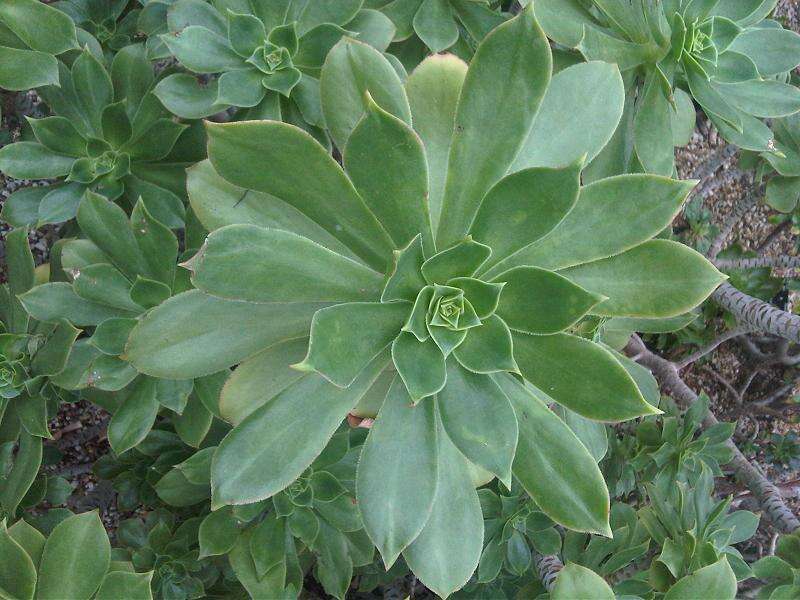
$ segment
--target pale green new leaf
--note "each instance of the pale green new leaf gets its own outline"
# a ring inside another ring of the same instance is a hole
[[[153,577],[153,572],[141,573],[135,573],[119,571],[108,572],[103,581],[100,588],[94,598],[94,600],[118,600],[122,598],[126,600],[151,600],[153,596],[151,590],[151,581]]]
[[[700,569],[676,582],[665,595],[665,600],[694,600],[698,598],[713,598],[723,600],[733,600],[737,594],[737,582],[736,577],[725,556],[718,561]]]
[[[6,528],[5,519],[0,524],[0,555],[2,559],[0,563],[0,589],[12,594],[12,597],[22,600],[32,600],[34,593],[37,578],[36,567],[32,559],[19,543],[13,539]]]
[[[614,600],[615,594],[603,578],[590,569],[575,563],[568,563],[559,573],[552,591],[550,595],[553,600],[565,600],[588,599],[595,600]]]

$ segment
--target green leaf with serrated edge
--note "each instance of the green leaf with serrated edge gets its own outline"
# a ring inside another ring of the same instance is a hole
[[[26,311],[34,318],[41,321],[56,322],[64,318],[77,327],[97,325],[107,319],[114,317],[133,317],[140,311],[132,311],[115,308],[86,300],[77,295],[68,283],[59,282],[39,285],[19,297]]]
[[[100,586],[110,561],[110,543],[97,511],[93,511],[72,516],[66,519],[54,528],[47,540],[39,569],[39,579],[37,587],[37,598],[57,600],[65,598],[88,600]]]
[[[170,287],[160,281],[156,281],[137,276],[136,280],[130,289],[130,298],[134,303],[147,309],[157,306],[169,298],[172,294]]]
[[[671,223],[694,184],[690,181],[678,181],[654,175],[635,174],[618,176],[600,180],[582,188],[575,206],[551,232],[495,266],[486,274],[493,276],[513,266],[528,265],[554,270],[603,258],[625,251],[655,236]]]
[[[77,219],[83,233],[106,254],[112,263],[116,266],[131,280],[135,279],[136,275],[145,272],[143,256],[130,225],[129,219],[123,210],[117,205],[100,195],[87,191],[78,208]]]
[[[518,426],[514,411],[502,391],[490,377],[470,372],[451,359],[447,365],[447,384],[436,397],[443,427],[449,438],[468,460],[493,474],[510,489],[512,462],[517,444]]]
[[[494,280],[506,283],[500,298],[497,313],[511,329],[532,334],[551,334],[566,330],[577,322],[606,297],[585,290],[560,274],[535,267],[516,267],[497,276]]]
[[[86,141],[68,118],[57,116],[51,116],[39,119],[26,117],[37,140],[53,152],[75,157],[82,157],[86,151]]]
[[[561,167],[574,163],[584,157],[587,164],[601,151],[610,140],[622,117],[625,93],[622,78],[616,65],[598,61],[592,61],[571,66],[553,76],[529,133],[510,170],[514,172],[531,167]]]
[[[236,542],[239,534],[239,524],[237,520],[231,513],[231,507],[224,507],[207,515],[200,524],[198,534],[200,553],[198,558],[227,554]]]
[[[298,51],[292,58],[294,65],[304,71],[317,70],[321,68],[329,52],[348,32],[340,27],[329,23],[324,23],[312,29],[300,38]]]
[[[548,41],[534,18],[533,9],[529,6],[521,14],[496,28],[480,43],[468,71],[461,93],[455,119],[455,131],[449,158],[447,179],[437,237],[437,246],[447,247],[458,241],[467,233],[484,195],[507,171],[524,141],[538,109],[550,79],[552,61]],[[511,96],[517,100],[511,108],[487,111],[486,106],[498,106]]]
[[[459,31],[451,5],[448,0],[424,0],[413,18],[413,27],[418,36],[433,53],[439,53],[453,45],[459,39]]]
[[[391,241],[376,219],[368,210],[339,166],[323,147],[307,133],[291,125],[270,121],[256,121],[243,123],[207,124],[209,143],[209,156],[216,171],[233,184],[274,195],[298,209],[344,243],[372,267],[382,272],[386,267],[392,248]],[[259,156],[259,169],[252,169],[252,159]],[[307,176],[312,171],[315,177]]]
[[[150,431],[155,421],[159,408],[159,404],[156,395],[156,380],[148,377],[141,377],[110,421],[108,428],[108,437],[110,445],[116,454],[120,455],[139,444]]]
[[[387,351],[372,361],[349,388],[338,388],[317,374],[308,374],[249,415],[222,440],[212,462],[212,503],[215,508],[228,504],[247,504],[268,498],[290,485],[313,461],[321,452],[346,415],[369,389],[390,360]]]
[[[0,21],[10,28],[13,34],[34,50],[48,54],[57,55],[69,50],[78,48],[75,26],[70,18],[63,12],[52,7],[33,0],[7,0],[0,8]]]
[[[11,595],[8,597],[29,600],[33,600],[37,576],[36,567],[32,559],[28,554],[11,536],[6,528],[5,519],[0,522],[0,554],[3,558],[0,568],[0,590]]]
[[[72,272],[73,282],[72,288],[77,295],[87,301],[118,309],[122,313],[127,313],[131,315],[136,315],[144,311],[144,307],[136,303],[130,296],[131,282],[115,267],[107,263],[98,263]]]
[[[178,253],[178,241],[170,229],[152,216],[140,198],[131,214],[130,223],[133,233],[140,250],[144,267],[143,274],[170,287],[173,285],[175,276],[175,265]]]
[[[302,360],[306,353],[308,345],[308,339],[304,337],[294,340],[279,342],[241,363],[225,383],[219,398],[219,407],[222,418],[234,425],[238,425],[250,414],[300,378],[304,374],[288,366]]]
[[[7,145],[0,149],[0,170],[5,176],[20,179],[41,179],[62,177],[68,175],[76,158],[53,152],[41,144],[34,142],[23,141]]]
[[[28,397],[20,396],[21,401],[15,402],[16,406],[15,410],[21,426],[30,434],[42,438],[52,438],[48,428],[47,400],[41,396]]]
[[[118,571],[112,571],[107,574],[103,580],[100,588],[94,598],[94,600],[116,600],[123,597],[127,600],[152,600],[151,583],[153,576],[153,572],[141,573],[137,573]]]
[[[483,519],[479,499],[470,475],[470,466],[443,430],[441,421],[437,419],[438,447],[437,459],[438,467],[438,478],[435,499],[425,526],[416,538],[403,552],[403,556],[413,573],[429,588],[443,598],[447,598],[451,593],[464,586],[478,566],[483,544]],[[453,540],[458,540],[458,544],[453,544]]]
[[[342,387],[349,386],[356,378],[363,368],[384,350],[399,333],[411,309],[411,305],[405,302],[379,303],[353,302],[320,309],[312,319],[308,353],[302,362],[293,366],[300,371],[315,371],[336,385]]]
[[[731,83],[715,82],[714,86],[733,106],[746,113],[757,117],[772,118],[784,117],[800,111],[800,90],[789,84],[771,80],[752,80],[741,82]]]
[[[191,25],[180,31],[160,36],[174,57],[189,70],[198,73],[216,73],[245,67],[244,59],[236,53],[225,38],[204,27],[196,25]]]
[[[791,30],[767,27],[752,27],[743,32],[734,40],[728,49],[744,54],[754,61],[761,75],[767,77],[790,71],[800,64],[800,35]]]
[[[163,378],[186,379],[212,374],[239,362],[278,342],[307,335],[312,316],[325,304],[291,303],[258,304],[218,299],[195,290],[174,296],[145,315],[131,333],[124,355],[140,372]]]
[[[255,107],[263,100],[267,90],[262,83],[264,75],[256,68],[224,72],[217,81],[217,95],[213,103],[221,106],[230,105],[240,107]]]
[[[733,600],[737,594],[737,582],[736,577],[727,560],[724,556],[719,561],[699,569],[691,574],[677,581],[666,593],[665,600],[690,600],[698,598],[716,598],[728,600]]]
[[[599,463],[608,451],[608,436],[605,424],[587,419],[560,405],[555,404],[552,409],[568,426],[579,439],[593,457],[595,461]],[[558,542],[560,546],[561,541],[559,537]]]
[[[712,113],[735,130],[741,132],[743,127],[742,120],[737,111],[711,84],[701,66],[692,57],[687,55],[683,58],[684,70],[691,95],[707,114]]]
[[[414,334],[420,342],[428,339],[429,335],[427,324],[427,314],[429,307],[434,295],[434,290],[433,286],[427,286],[420,291],[415,300],[413,307],[409,316],[402,328],[402,331],[406,331]]]
[[[514,409],[519,427],[519,436],[512,471],[544,513],[558,523],[572,530],[595,533],[611,537],[609,522],[609,495],[602,475],[593,458],[566,424],[537,397],[534,392],[508,375],[497,375],[493,378],[506,395]]]
[[[434,341],[440,349],[443,355],[446,357],[465,340],[468,334],[469,330],[454,330],[444,327],[440,327],[428,325],[428,330]]]
[[[105,355],[100,355],[93,360],[89,369],[84,373],[85,383],[86,386],[106,391],[118,391],[124,388],[136,378],[138,373],[133,366],[117,357]]]
[[[467,70],[467,63],[452,54],[429,56],[419,64],[409,76],[406,82],[406,88],[415,130],[423,142],[428,165],[429,209],[434,232],[438,226],[447,171],[447,165],[453,133],[456,109],[461,89]]]
[[[422,399],[438,392],[444,387],[446,379],[445,359],[440,349],[433,340],[419,341],[412,333],[402,332],[392,343],[392,356],[395,367],[403,382],[413,403],[417,403]]]
[[[650,370],[617,351],[607,347],[617,360],[626,370],[635,382],[645,400],[654,407],[659,407],[661,399],[661,393],[658,383]]]
[[[31,369],[34,374],[50,376],[60,373],[64,368],[68,359],[71,348],[81,331],[74,328],[69,322],[61,320],[45,342],[36,352],[31,361]]]
[[[341,149],[345,148],[349,137],[361,119],[367,107],[365,92],[369,92],[375,102],[385,110],[407,123],[411,122],[410,108],[400,79],[389,61],[379,52],[367,44],[348,38],[342,38],[328,53],[323,66],[320,79],[320,90],[323,113],[332,139],[336,146]]]
[[[670,333],[682,329],[697,319],[699,313],[695,311],[691,311],[678,316],[661,319],[644,319],[621,317],[615,317],[604,322],[603,326],[607,329],[623,331],[627,330],[644,333]]]
[[[381,302],[388,302],[394,300],[404,300],[414,302],[420,291],[426,284],[420,269],[425,259],[423,251],[421,235],[418,234],[405,248],[393,252],[394,266],[381,294]]]
[[[439,252],[424,262],[421,268],[422,274],[429,284],[436,283],[442,285],[449,280],[456,277],[471,277],[490,256],[492,252],[491,248],[474,240],[468,235],[464,240],[446,249]]]
[[[251,14],[238,14],[228,8],[227,14],[228,22],[228,39],[233,50],[243,58],[248,58],[260,47],[264,46],[267,36],[264,25],[261,20]]]
[[[415,406],[412,402],[400,378],[395,378],[361,452],[356,479],[357,499],[367,533],[380,552],[387,569],[393,565],[399,555],[420,533],[429,517],[436,493],[437,481],[437,435],[433,403],[430,398]]]
[[[659,318],[677,316],[690,310],[707,298],[726,277],[699,253],[685,245],[667,240],[651,240],[621,254],[605,259],[570,268],[561,272],[568,279],[592,292],[608,297],[591,310],[595,315]]]
[[[461,289],[464,293],[465,300],[468,300],[474,309],[478,318],[485,319],[494,313],[498,305],[501,293],[504,287],[505,283],[499,283],[485,282],[478,279],[467,277],[457,277],[448,281],[447,285]]]
[[[396,28],[390,19],[381,11],[363,7],[351,21],[346,24],[349,31],[356,32],[359,40],[369,44],[381,52],[385,52],[392,41],[396,32]]]
[[[191,207],[201,223],[210,232],[227,225],[240,224],[251,224],[269,228],[286,230],[310,239],[327,248],[349,258],[355,258],[354,254],[343,244],[319,225],[289,204],[273,196],[263,193],[238,187],[218,175],[209,161],[204,160],[187,169],[187,190]]]
[[[573,600],[577,598],[590,598],[594,600],[613,600],[616,596],[604,579],[590,569],[575,563],[568,563],[559,573],[556,579],[551,596],[555,600]]]
[[[379,220],[392,239],[395,247],[402,248],[421,233],[423,245],[429,255],[434,253],[434,247],[428,207],[428,184],[427,165],[424,148],[419,137],[406,123],[384,110],[368,94],[366,113],[352,132],[343,151],[344,168],[367,206]]]
[[[217,104],[218,92],[218,81],[212,81],[207,85],[202,85],[197,78],[187,73],[174,73],[160,80],[152,92],[170,112],[182,118],[189,119],[198,119],[210,116],[226,109],[227,106]]]
[[[210,234],[200,251],[183,265],[192,271],[192,283],[203,292],[222,298],[264,303],[273,302],[351,302],[375,300],[379,296],[383,279],[380,274],[359,263],[335,253],[306,238],[290,232],[251,225],[230,225],[217,230]]]
[[[59,81],[58,61],[51,55],[41,52],[5,47],[0,47],[0,62],[4,63],[4,68],[0,75],[0,87],[6,90],[15,91],[22,91],[43,86],[57,85]]]
[[[19,438],[19,445],[11,471],[4,479],[2,489],[0,489],[0,504],[7,515],[14,515],[20,503],[34,482],[42,462],[42,438],[28,434],[26,431],[20,431]]]
[[[617,422],[660,412],[645,401],[632,378],[609,351],[590,341],[573,335],[561,333],[547,336],[534,336],[513,332],[514,354],[522,376],[549,395],[557,402],[589,419],[610,422]]]
[[[492,248],[492,255],[483,268],[488,268],[547,234],[561,222],[577,201],[580,187],[580,174],[583,164],[580,160],[565,168],[533,168],[520,171],[505,177],[489,190],[483,200],[470,230],[472,237]]]
[[[456,359],[461,365],[472,372],[485,374],[503,371],[517,372],[518,368],[514,359],[511,333],[505,322],[495,314],[485,319],[481,326],[470,329],[464,341],[453,351]]]

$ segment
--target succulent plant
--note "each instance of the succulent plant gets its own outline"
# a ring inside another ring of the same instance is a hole
[[[783,117],[800,111],[800,91],[780,79],[800,63],[800,36],[766,17],[775,5],[774,1],[748,0],[669,0],[662,2],[618,0],[546,0],[536,3],[535,10],[548,36],[567,47],[576,49],[588,60],[607,60],[618,64],[632,90],[638,89],[638,95],[632,107],[629,134],[633,138],[634,158],[617,156],[615,169],[641,166],[645,171],[671,175],[674,168],[674,145],[686,145],[694,127],[694,110],[691,100],[697,102],[726,139],[742,148],[764,152],[775,152],[773,135],[760,118]]]
[[[69,68],[61,62],[59,66],[60,85],[47,85],[37,90],[55,115],[39,119],[28,119],[36,141],[21,141],[0,148],[0,170],[7,176],[22,179],[58,179],[55,185],[25,188],[14,194],[4,208],[3,218],[17,226],[59,223],[74,218],[85,191],[90,190],[126,204],[130,210],[140,197],[158,219],[174,229],[183,225],[184,207],[181,198],[185,182],[184,170],[190,160],[197,160],[196,150],[181,145],[191,133],[187,125],[178,123],[166,111],[152,93],[156,80],[152,65],[146,60],[142,46],[131,45],[116,54],[109,71],[88,49],[84,49]]]
[[[349,411],[378,417],[362,450],[356,489],[366,530],[390,567],[401,553],[420,579],[443,596],[464,585],[481,554],[483,526],[475,483],[494,475],[510,486],[512,471],[547,516],[570,528],[608,534],[608,495],[594,459],[560,418],[541,399],[549,397],[590,420],[619,421],[654,412],[627,371],[607,349],[568,331],[585,315],[664,317],[683,313],[707,296],[723,278],[701,255],[674,242],[650,239],[669,223],[691,186],[653,175],[622,176],[580,188],[579,175],[586,154],[596,154],[617,125],[614,105],[580,139],[548,138],[550,108],[573,82],[567,69],[551,81],[550,47],[529,9],[486,36],[468,69],[453,56],[432,57],[412,73],[405,88],[381,53],[348,40],[340,41],[340,52],[358,52],[362,62],[343,66],[331,54],[322,73],[323,105],[326,123],[343,155],[344,171],[314,139],[296,127],[273,121],[208,125],[209,155],[216,177],[269,199],[286,220],[280,229],[244,223],[217,228],[187,265],[196,289],[172,298],[148,313],[132,331],[125,355],[139,371],[158,377],[195,377],[244,361],[227,385],[263,392],[238,403],[249,403],[233,431],[219,445],[212,466],[213,506],[254,502],[280,493],[301,476]],[[590,71],[621,104],[620,81],[613,66],[595,63],[571,68]],[[487,118],[484,108],[510,97],[525,99]],[[259,365],[284,362],[268,384]],[[457,532],[463,544],[450,549],[448,539]],[[435,93],[447,94],[441,103],[425,102]],[[222,403],[236,401],[223,390]]]

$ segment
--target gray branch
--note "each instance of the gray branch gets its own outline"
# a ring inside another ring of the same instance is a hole
[[[564,566],[557,555],[543,555],[534,551],[534,561],[538,574],[545,588],[548,592],[552,592],[557,576]]]
[[[789,269],[800,268],[800,257],[792,256],[783,255],[779,256],[764,256],[748,258],[728,259],[715,259],[714,264],[721,269],[744,269],[767,268],[774,268]]]
[[[715,302],[732,313],[736,318],[740,326],[752,328],[781,337],[796,343],[800,343],[800,317],[779,309],[765,302],[741,292],[725,281],[713,293],[711,297]]]
[[[732,468],[735,475],[752,493],[759,502],[765,514],[781,532],[790,533],[800,529],[800,521],[786,505],[778,488],[766,478],[764,474],[744,456],[732,441],[728,439],[727,444],[733,453],[733,458],[728,466]],[[682,406],[687,407],[697,400],[698,396],[680,377],[676,365],[650,351],[638,336],[633,335],[625,350],[628,355],[635,356],[636,361],[650,369],[664,390],[668,393]],[[717,424],[717,420],[710,411],[703,421],[703,426],[707,428]]]
[[[753,208],[764,194],[766,185],[762,184],[749,190],[744,197],[734,204],[733,209],[722,225],[719,233],[713,241],[707,254],[710,259],[714,260],[724,247],[725,243],[736,225],[748,211]]]

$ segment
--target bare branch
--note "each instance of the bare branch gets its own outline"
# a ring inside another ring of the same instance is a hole
[[[728,440],[727,444],[733,453],[733,458],[729,464],[736,476],[753,494],[757,498],[765,513],[780,531],[787,533],[800,529],[800,521],[785,504],[778,488],[766,478],[762,472],[745,457],[732,441]],[[638,356],[637,362],[649,368],[661,385],[677,402],[685,407],[690,405],[697,400],[698,396],[681,378],[675,364],[657,355],[649,350],[638,336],[634,334],[625,349],[627,354]],[[709,412],[702,424],[707,428],[717,424],[717,419]]]
[[[800,317],[779,309],[767,303],[743,293],[724,281],[710,297],[718,304],[732,313],[736,318],[740,326],[745,326],[788,339],[793,342],[800,343]]]
[[[713,261],[718,268],[725,269],[743,269],[766,268],[778,268],[789,269],[800,268],[800,257],[784,255],[779,256],[764,256],[749,258],[727,259],[717,259]]]
[[[745,327],[738,327],[722,334],[710,343],[697,351],[689,355],[676,363],[678,369],[682,369],[695,362],[706,355],[711,352],[724,342],[750,332],[752,329]]]
[[[791,229],[792,223],[790,219],[787,219],[776,226],[757,247],[756,251],[760,254],[764,253],[772,243],[773,243],[782,235],[784,231]]]

